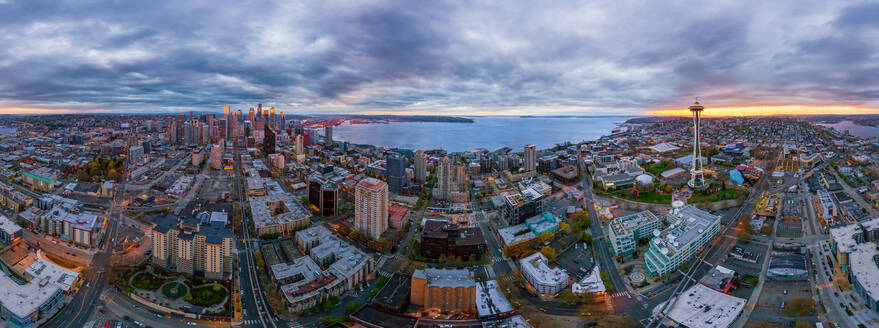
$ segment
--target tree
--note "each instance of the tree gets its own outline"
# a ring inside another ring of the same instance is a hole
[[[347,313],[352,313],[357,310],[360,306],[357,302],[352,302],[354,301],[347,303],[346,308],[345,308]]]
[[[788,302],[785,308],[785,312],[793,316],[802,316],[810,314],[814,312],[815,308],[815,302],[811,298],[805,297],[797,297]]]
[[[567,232],[569,227],[569,224],[565,222],[561,222],[559,226],[560,231]]]
[[[558,254],[557,253],[555,249],[547,245],[548,246],[543,246],[540,250],[541,253],[551,262],[556,260]]]
[[[581,236],[581,240],[589,245],[592,245],[593,241],[593,236],[589,233],[584,231]]]

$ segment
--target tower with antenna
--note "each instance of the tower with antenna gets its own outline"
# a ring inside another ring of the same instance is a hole
[[[697,100],[689,109],[692,114],[694,127],[693,154],[691,170],[691,177],[688,183],[690,187],[696,190],[701,190],[706,188],[703,172],[703,167],[700,142],[701,137],[700,132],[701,115],[704,108]]]

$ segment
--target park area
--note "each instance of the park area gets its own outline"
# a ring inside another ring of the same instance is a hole
[[[230,294],[229,287],[224,286],[224,282],[199,278],[184,274],[168,271],[161,268],[147,265],[141,265],[130,272],[123,280],[125,284],[124,288],[127,292],[141,297],[154,303],[162,306],[187,312],[199,314],[226,315],[230,314],[229,307]]]

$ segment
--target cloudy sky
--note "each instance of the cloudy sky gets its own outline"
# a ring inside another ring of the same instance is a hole
[[[708,106],[805,106],[822,110],[879,112],[879,3],[848,1],[623,1],[379,1],[161,1],[74,1],[0,0],[0,113],[20,112],[220,110],[225,103],[245,110],[260,102],[288,112],[315,113],[552,114],[635,114],[685,106],[698,97]]]

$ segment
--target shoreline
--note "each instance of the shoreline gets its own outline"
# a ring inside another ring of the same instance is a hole
[[[370,138],[363,136],[375,134],[369,129],[382,129],[394,123],[457,123],[455,122],[416,122],[412,121],[358,122],[347,120],[340,124],[334,125],[334,142],[348,142],[352,146],[407,150],[444,151],[448,153],[464,153],[472,150],[483,149],[490,152],[506,148],[510,148],[512,153],[523,152],[518,145],[513,145],[509,142],[505,144],[488,144],[492,142],[481,142],[468,147],[456,147],[455,142],[441,142],[445,137],[430,138],[429,145],[420,147],[416,145],[411,146],[403,145],[384,144],[379,142],[370,142]],[[529,142],[538,145],[538,149],[544,150],[549,149],[555,149],[561,146],[577,145],[586,142],[594,141],[617,134],[627,132],[628,130],[620,131],[621,127],[642,125],[647,123],[630,123],[631,116],[592,116],[590,117],[564,117],[579,120],[584,120],[608,118],[619,118],[606,123],[598,123],[609,126],[600,128],[600,134],[583,138],[579,140],[570,134],[548,144],[545,139],[540,145],[536,142]],[[412,129],[422,128],[416,132],[408,130],[402,133],[424,138],[431,134],[422,127],[417,126]],[[515,115],[505,117],[473,117],[479,119],[521,119]],[[347,131],[349,135],[342,137],[345,133],[343,129],[353,127],[362,129],[358,132]],[[530,117],[528,119],[543,119],[547,120],[558,119],[563,117]],[[479,134],[480,127],[473,127],[473,131],[466,132]],[[384,140],[390,143],[397,142],[398,138],[393,140]],[[586,131],[596,131],[596,129],[585,128]],[[497,126],[491,126],[488,128],[497,128]],[[500,132],[508,132],[501,129]],[[530,143],[526,142],[522,146]]]

